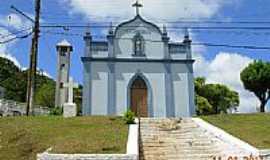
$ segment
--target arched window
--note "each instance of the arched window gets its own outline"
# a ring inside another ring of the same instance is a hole
[[[134,37],[133,41],[134,45],[134,56],[145,56],[144,51],[144,43],[145,43],[143,38],[138,32]]]

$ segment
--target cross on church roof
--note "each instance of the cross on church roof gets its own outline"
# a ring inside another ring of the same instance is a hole
[[[132,7],[136,7],[136,15],[139,15],[139,8],[143,7],[143,5],[138,2],[140,1],[137,0],[136,3],[133,4]]]

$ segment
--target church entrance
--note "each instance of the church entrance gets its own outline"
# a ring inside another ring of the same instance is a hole
[[[148,98],[147,91],[147,86],[145,82],[141,77],[137,77],[134,81],[131,87],[131,111],[135,113],[136,115],[140,114],[141,117],[148,117],[147,96]]]

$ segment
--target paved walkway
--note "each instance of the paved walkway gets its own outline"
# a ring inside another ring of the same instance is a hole
[[[193,120],[189,118],[185,119],[164,119],[146,118],[142,118],[141,121],[141,128],[140,151],[140,160],[214,160],[215,157],[218,160],[218,157],[225,157],[239,155],[248,154],[244,151],[233,147],[210,134],[206,132],[196,124]]]

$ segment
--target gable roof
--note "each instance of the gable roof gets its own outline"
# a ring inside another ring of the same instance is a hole
[[[147,24],[158,30],[159,33],[162,34],[162,32],[158,26],[153,23],[150,22],[146,20],[139,15],[136,16],[132,19],[128,21],[122,23],[117,26],[115,30],[115,35],[116,35],[118,30],[122,27],[131,23],[137,20],[138,19],[142,21],[142,22]]]
[[[61,46],[66,47],[72,47],[72,45],[65,39],[60,42],[56,44],[58,45],[56,46],[60,46],[63,47]]]

